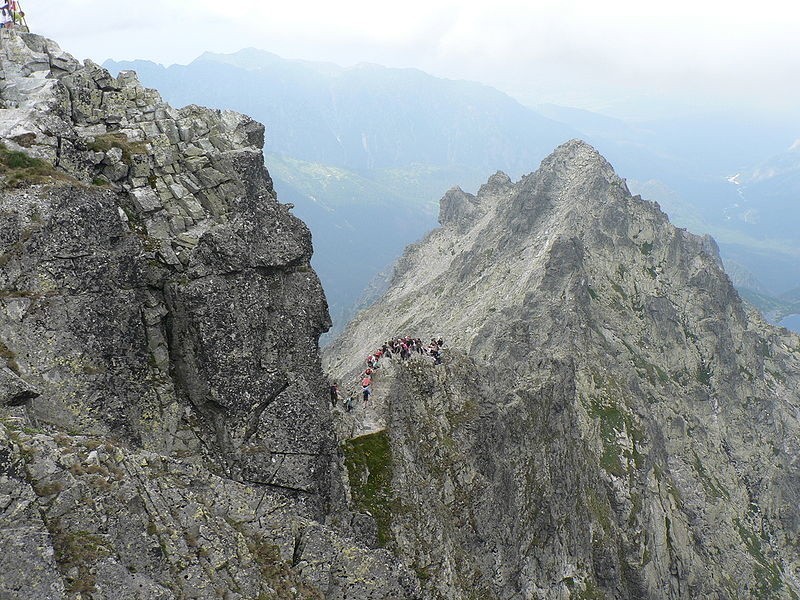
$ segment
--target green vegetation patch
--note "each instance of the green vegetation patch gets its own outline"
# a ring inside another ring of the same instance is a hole
[[[606,499],[599,497],[596,491],[589,489],[586,494],[587,507],[595,522],[599,523],[603,531],[608,535],[612,534],[611,512]]]
[[[63,573],[67,574],[66,585],[68,592],[85,592],[89,593],[95,591],[95,577],[91,569],[97,562],[111,555],[111,551],[103,537],[86,531],[67,532],[61,531],[55,531],[53,537],[56,560]],[[77,574],[72,570],[77,567]]]
[[[707,495],[713,498],[724,498],[729,500],[730,496],[728,492],[715,476],[710,475],[704,467],[700,459],[697,454],[693,452],[694,459],[693,464],[693,468],[698,473],[702,485]]]
[[[107,152],[112,148],[119,148],[122,152],[122,161],[126,164],[130,166],[134,155],[143,155],[148,153],[147,143],[132,141],[124,134],[116,131],[96,136],[93,141],[87,144],[88,148],[96,152]]]
[[[701,363],[696,370],[695,376],[695,380],[699,383],[707,387],[711,385],[711,368]]]
[[[759,339],[756,345],[756,351],[758,355],[762,357],[767,358],[771,357],[771,350],[770,345],[768,341],[763,339]]]
[[[586,406],[589,416],[598,420],[603,448],[600,458],[600,466],[606,471],[616,476],[622,476],[626,474],[628,461],[632,461],[636,469],[644,466],[644,457],[637,449],[637,441],[644,439],[644,433],[636,426],[632,415],[625,408],[619,383],[612,377],[606,377],[593,371],[592,377],[597,393],[588,398]],[[618,444],[617,437],[618,432],[625,432],[631,441],[632,448],[623,447]]]
[[[418,578],[423,587],[432,578],[432,574],[429,566],[421,567],[417,563],[413,563],[412,567]]]
[[[591,580],[587,580],[585,583],[585,587],[577,592],[576,597],[581,600],[605,600],[607,597],[605,593]]]
[[[755,378],[753,374],[750,370],[745,367],[740,365],[738,370],[741,376],[749,382],[754,382]],[[773,376],[775,375],[773,372]]]
[[[75,181],[64,173],[57,171],[51,164],[44,160],[32,157],[23,152],[10,150],[4,145],[0,143],[0,176],[2,176],[2,188],[18,188],[30,185],[45,183],[56,180]]]
[[[392,453],[388,433],[383,430],[375,433],[347,440],[342,446],[344,452],[353,502],[357,509],[371,514],[376,521],[379,545],[385,547],[392,541],[391,530],[392,508],[393,501],[391,487],[393,471],[392,466]]]
[[[259,567],[263,578],[268,583],[271,593],[262,592],[257,600],[279,600],[290,597],[300,600],[322,600],[323,596],[319,591],[303,583],[299,583],[297,575],[292,571],[291,567],[287,562],[282,560],[279,549],[274,543],[261,539],[248,541],[248,547]]]
[[[477,401],[473,398],[466,398],[459,412],[453,411],[448,411],[446,416],[453,430],[460,428],[467,424],[475,422],[479,417],[479,406]]]
[[[615,422],[621,422],[622,414],[614,408],[601,408],[591,416],[600,418],[601,433],[603,444],[603,450],[600,460],[600,466],[606,471],[616,476],[620,477],[625,474],[625,468],[622,463],[621,459],[622,449],[616,444],[616,435]]]
[[[670,379],[667,373],[660,367],[648,361],[637,352],[635,348],[624,340],[621,340],[630,354],[633,363],[639,375],[645,377],[654,386],[667,384]]]
[[[774,598],[783,597],[780,593],[784,587],[781,568],[776,564],[768,560],[764,555],[760,538],[751,530],[744,526],[739,519],[735,518],[733,522],[740,537],[746,546],[748,551],[757,563],[754,567],[753,574],[756,581],[756,585],[753,598]]]

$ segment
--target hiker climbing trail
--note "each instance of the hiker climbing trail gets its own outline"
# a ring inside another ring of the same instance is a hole
[[[26,19],[20,3],[16,0],[10,0],[6,2],[0,2],[0,21],[3,29],[16,29],[27,32],[28,28]]]

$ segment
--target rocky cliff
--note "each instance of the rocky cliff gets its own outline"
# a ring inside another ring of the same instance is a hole
[[[315,338],[329,325],[323,293],[308,263],[311,253],[310,232],[276,199],[261,156],[264,128],[243,115],[217,112],[192,106],[178,111],[161,102],[157,93],[139,86],[132,72],[115,79],[89,61],[83,66],[41,37],[10,33],[3,37],[3,111],[0,134],[8,150],[47,160],[63,178],[38,190],[12,186],[3,193],[3,331],[18,374],[42,393],[30,410],[35,419],[82,431],[114,436],[165,454],[206,456],[223,472],[244,468],[243,479],[281,485],[314,497],[324,496],[324,475],[297,480],[297,472],[325,471],[328,439],[314,434],[325,430]],[[247,454],[246,468],[237,458]]]
[[[515,182],[498,172],[474,195],[453,189],[441,201],[440,228],[407,249],[383,298],[358,316],[326,354],[327,367],[340,378],[353,377],[365,355],[395,335],[444,336],[447,347],[443,366],[419,357],[403,363],[386,359],[376,375],[372,405],[339,415],[341,429],[368,434],[352,439],[349,449],[383,446],[382,480],[352,477],[360,472],[356,457],[349,460],[352,492],[382,514],[383,540],[419,575],[427,598],[798,598],[800,582],[800,337],[770,326],[742,303],[721,266],[714,241],[673,227],[657,205],[632,196],[609,164],[589,145],[574,140],[558,148],[536,172]],[[366,483],[381,488],[365,496]]]
[[[40,36],[1,30],[0,35],[0,588],[0,598],[501,598],[796,598],[800,592],[800,337],[769,326],[743,305],[721,268],[713,241],[673,228],[656,205],[632,196],[608,163],[586,144],[574,141],[557,149],[535,173],[515,183],[499,172],[475,196],[454,189],[441,200],[441,227],[407,250],[383,299],[358,317],[327,355],[328,369],[343,379],[361,371],[363,357],[393,335],[445,336],[445,361],[382,359],[371,405],[330,412],[316,341],[329,324],[324,295],[309,262],[312,246],[308,231],[276,197],[261,154],[264,128],[245,116],[195,107],[173,109],[126,72],[114,78],[90,61],[80,63]]]
[[[370,520],[346,512],[317,339],[330,325],[324,294],[310,265],[311,233],[277,199],[262,159],[264,127],[243,115],[191,106],[174,110],[127,71],[114,78],[91,61],[79,62],[42,37],[3,29],[0,33],[0,463],[0,598],[285,598],[289,597],[374,598],[413,596],[416,581],[383,551],[371,551],[346,537],[351,534],[370,543]]]

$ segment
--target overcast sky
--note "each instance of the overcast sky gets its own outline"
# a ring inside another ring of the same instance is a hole
[[[81,59],[147,59],[164,64],[188,63],[204,51],[233,52],[244,47],[256,47],[290,58],[331,61],[346,66],[366,61],[397,67],[416,67],[439,76],[480,81],[497,87],[530,104],[553,102],[618,113],[647,97],[653,106],[672,103],[675,95],[689,104],[748,106],[770,111],[795,111],[800,105],[800,4],[787,0],[734,1],[668,0],[663,2],[619,0],[405,0],[398,2],[371,1],[160,0],[139,3],[115,0],[22,0],[31,30],[56,40],[64,49]]]

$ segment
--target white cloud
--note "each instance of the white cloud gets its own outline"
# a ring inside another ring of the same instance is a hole
[[[660,3],[626,0],[539,0],[533,3],[516,0],[408,0],[404,2],[294,0],[278,3],[250,0],[163,0],[157,3],[136,3],[114,0],[45,0],[24,2],[33,30],[53,38],[78,57],[129,59],[144,58],[163,63],[186,63],[204,51],[231,52],[250,45],[290,57],[334,61],[345,65],[366,60],[396,66],[416,66],[439,75],[472,79],[516,89],[521,94],[582,98],[640,93],[677,94],[714,101],[744,101],[769,107],[800,105],[800,50],[795,37],[800,28],[800,11],[784,0],[763,0],[758,3],[676,0]]]

